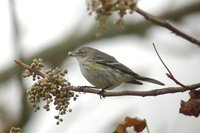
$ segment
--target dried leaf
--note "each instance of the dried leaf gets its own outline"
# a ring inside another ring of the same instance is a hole
[[[179,112],[189,116],[193,116],[198,117],[200,113],[200,92],[198,91],[192,91],[188,94],[190,94],[190,98],[189,100],[185,102],[186,101],[181,101],[181,107],[179,111]]]
[[[137,132],[142,132],[146,126],[146,120],[142,120],[137,118],[126,117],[124,121],[118,125],[114,132],[115,133],[127,133],[126,128],[129,127],[133,127],[133,130]]]

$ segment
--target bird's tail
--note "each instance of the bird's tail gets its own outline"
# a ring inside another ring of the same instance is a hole
[[[146,77],[139,76],[138,75],[137,80],[147,81],[146,82],[154,83],[160,85],[165,85],[165,84],[155,79],[150,78]]]

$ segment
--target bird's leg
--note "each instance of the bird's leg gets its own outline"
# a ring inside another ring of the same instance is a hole
[[[104,90],[110,87],[111,86],[107,86],[103,88],[98,92],[98,93],[100,97],[100,99],[105,98],[104,92],[105,94],[106,91]]]
[[[100,99],[105,98],[104,94],[105,90],[103,89],[101,89],[98,93],[100,97]]]

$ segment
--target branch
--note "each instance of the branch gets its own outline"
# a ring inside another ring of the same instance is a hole
[[[117,96],[150,96],[154,96],[161,95],[165,94],[174,93],[182,92],[190,90],[194,90],[198,88],[200,88],[200,83],[196,83],[196,84],[187,85],[184,87],[169,87],[157,89],[155,89],[147,91],[128,91],[128,90],[116,92],[117,91],[107,92],[107,91],[102,94],[104,97]],[[97,94],[99,95],[100,90],[94,87],[84,86],[76,86],[78,87],[72,86],[71,89],[72,91],[88,93]],[[35,73],[36,73],[42,77],[45,77],[45,74],[41,72],[36,71],[33,69],[28,65],[19,60],[15,60],[15,63],[26,69],[27,69]]]
[[[156,48],[155,44],[153,42],[153,46],[155,51],[161,62],[168,72],[168,73],[165,74],[177,84],[183,87],[183,88],[187,88],[187,87],[176,79],[170,70],[164,62],[159,54],[157,49]]]
[[[191,42],[192,43],[198,45],[196,46],[200,46],[200,40],[193,37],[185,33],[177,28],[173,25],[172,25],[170,21],[166,19],[162,19],[152,15],[144,11],[137,7],[135,11],[146,18],[147,20],[159,25],[168,29],[178,35]]]
[[[115,96],[144,96],[142,97],[149,96],[156,96],[166,94],[175,93],[184,92],[190,90],[194,90],[198,88],[200,88],[200,83],[195,83],[197,84],[186,85],[186,88],[182,87],[169,87],[157,89],[153,89],[148,91],[131,91],[127,90],[123,91],[116,92],[118,91],[103,92],[103,94],[102,95],[106,97]],[[88,93],[99,94],[99,90],[97,90],[92,87],[91,88],[89,87],[75,87],[74,86],[73,91],[82,92]]]
[[[22,77],[21,76],[23,71],[18,69],[15,69],[16,72],[15,73],[17,77],[18,85],[19,83],[20,100],[20,104],[18,105],[21,105],[19,111],[20,109],[17,120],[16,119],[16,118],[12,120],[12,125],[18,127],[24,127],[27,123],[32,114],[31,110],[30,109],[30,105],[26,99],[27,98],[26,87],[26,86]],[[24,58],[23,53],[21,42],[21,36],[20,27],[17,14],[16,11],[16,5],[15,0],[9,0],[9,5],[11,24],[12,33],[13,33],[12,39],[15,52],[15,54],[18,58],[22,59]],[[9,127],[10,128],[8,124],[5,127],[6,132],[8,132]],[[8,74],[12,72],[10,72],[9,73],[5,73],[6,76]],[[17,130],[16,131],[17,133]]]
[[[45,74],[35,69],[33,69],[28,65],[19,60],[14,60],[15,63],[21,66],[26,69],[31,71],[38,75],[39,75],[44,78],[45,78]]]

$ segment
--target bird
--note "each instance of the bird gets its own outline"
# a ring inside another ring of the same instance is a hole
[[[81,48],[75,51],[71,52],[68,53],[69,56],[76,57],[77,60],[82,74],[86,79],[87,81],[93,85],[98,89],[107,90],[111,90],[115,88],[123,83],[129,83],[133,84],[142,85],[142,81],[153,83],[159,85],[165,85],[165,84],[155,79],[147,77],[141,76],[133,71],[129,68],[123,64],[119,62],[116,58],[108,54],[94,48],[88,47],[81,47]]]

